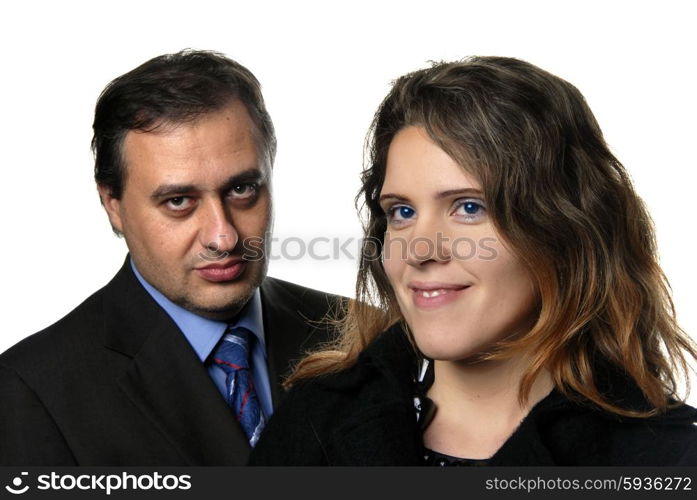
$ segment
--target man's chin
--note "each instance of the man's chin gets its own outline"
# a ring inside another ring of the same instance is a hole
[[[255,288],[250,288],[246,293],[238,295],[234,297],[226,297],[205,299],[196,299],[186,298],[177,304],[194,313],[207,318],[215,320],[223,321],[232,319],[240,313],[254,293]]]
[[[245,270],[245,274],[240,279],[226,283],[218,283],[214,284],[198,282],[189,286],[189,293],[173,301],[182,307],[200,316],[219,321],[228,321],[235,318],[248,302],[262,282],[265,274],[266,267],[255,265],[257,263],[250,263]]]

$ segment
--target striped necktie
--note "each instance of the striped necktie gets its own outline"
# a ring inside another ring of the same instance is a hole
[[[250,345],[251,333],[243,328],[233,328],[229,327],[213,354],[213,361],[227,374],[226,381],[226,402],[234,412],[236,417],[247,437],[251,446],[255,445],[264,426],[265,422],[254,386],[249,364],[250,358]]]

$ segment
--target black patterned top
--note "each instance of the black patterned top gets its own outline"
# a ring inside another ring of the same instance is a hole
[[[450,466],[484,466],[488,465],[488,459],[472,459],[455,457],[425,448],[424,451],[424,465],[429,466],[437,466],[441,467]]]
[[[422,433],[430,423],[436,411],[435,405],[431,399],[426,396],[426,392],[433,382],[433,364],[429,359],[425,359],[416,380],[416,386],[417,390],[414,399],[414,405],[416,412],[416,416],[420,429]],[[473,459],[456,457],[447,455],[424,447],[423,459],[426,466],[483,466],[488,465],[488,459]]]

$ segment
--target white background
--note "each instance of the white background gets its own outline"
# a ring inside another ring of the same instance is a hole
[[[373,2],[169,1],[124,1],[112,2],[3,2],[0,12],[0,40],[2,48],[0,87],[1,194],[2,331],[0,351],[61,317],[109,280],[122,264],[126,244],[114,237],[99,204],[92,178],[92,158],[89,149],[93,108],[99,92],[112,79],[156,55],[188,47],[221,51],[250,68],[262,83],[267,104],[276,126],[279,148],[274,176],[277,237],[359,237],[361,233],[353,206],[361,166],[364,136],[375,110],[394,77],[426,65],[428,60],[455,59],[468,55],[502,55],[523,58],[574,83],[587,98],[613,151],[627,167],[655,220],[663,268],[672,284],[679,321],[688,332],[697,337],[694,191],[696,160],[693,152],[697,106],[694,52],[697,40],[691,1],[635,2],[483,1]],[[269,274],[315,288],[352,296],[356,260],[272,260]]]

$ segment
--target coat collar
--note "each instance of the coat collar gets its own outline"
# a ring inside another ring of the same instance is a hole
[[[267,277],[260,287],[262,306],[262,312],[266,341],[269,376],[273,403],[275,408],[283,396],[282,383],[289,374],[291,365],[300,360],[320,341],[327,342],[327,318],[317,317],[337,305],[329,302],[329,296],[312,296],[311,290],[275,278]]]

